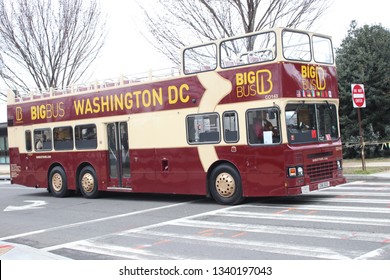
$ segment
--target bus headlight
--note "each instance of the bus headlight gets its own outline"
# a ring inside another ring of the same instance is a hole
[[[297,166],[295,167],[289,167],[288,170],[288,176],[291,177],[300,177],[304,176],[304,170],[302,166]]]

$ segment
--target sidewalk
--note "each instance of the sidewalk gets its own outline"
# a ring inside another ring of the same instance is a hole
[[[10,180],[10,168],[9,164],[0,164],[0,180]]]
[[[361,180],[365,181],[369,180],[370,181],[386,181],[390,182],[390,157],[388,160],[384,161],[366,161],[366,167],[388,167],[388,170],[382,172],[370,174],[344,174],[345,178],[346,176],[347,181],[361,181]],[[358,161],[344,161],[343,164],[345,168],[351,167],[354,168],[362,168],[362,163]]]

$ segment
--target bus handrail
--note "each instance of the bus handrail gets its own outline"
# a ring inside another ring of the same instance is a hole
[[[39,91],[39,90],[24,92],[9,90],[8,97],[8,104],[18,103],[41,99],[48,99],[54,97],[71,94],[78,94],[92,92],[101,89],[122,87],[124,86],[159,80],[166,78],[178,76],[180,75],[180,67],[168,67],[170,68],[165,68],[153,70],[127,75],[120,75],[119,77],[100,80],[96,80],[92,82],[70,85],[64,88],[51,88]]]

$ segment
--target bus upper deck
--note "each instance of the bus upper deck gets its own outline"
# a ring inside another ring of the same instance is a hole
[[[262,31],[235,37],[187,47],[182,50],[182,63],[180,69],[175,67],[128,75],[122,75],[117,79],[109,79],[76,85],[71,85],[65,88],[51,88],[40,91],[32,91],[23,93],[15,92],[10,92],[8,96],[8,104],[60,97],[67,94],[82,94],[139,84],[152,83],[156,81],[170,79],[207,72],[226,70],[250,66],[256,64],[284,63],[293,62],[303,64],[300,69],[302,85],[302,90],[323,90],[325,86],[325,70],[319,65],[334,66],[335,62],[331,37],[315,33],[283,28],[276,28],[268,31]],[[248,84],[256,78],[254,73],[249,73],[237,75],[237,84]],[[277,97],[284,97],[284,91]],[[325,97],[339,97],[330,95]],[[260,92],[265,95],[268,92]]]

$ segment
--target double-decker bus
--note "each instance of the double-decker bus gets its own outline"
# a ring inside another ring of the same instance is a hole
[[[345,179],[342,174],[342,152],[338,116],[339,101],[335,63],[331,38],[320,34],[284,28],[271,29],[183,48],[181,69],[178,74],[156,78],[152,71],[145,77],[122,77],[116,81],[103,81],[85,85],[26,94],[10,91],[8,97],[8,126],[11,182],[31,187],[46,188],[56,197],[64,197],[72,191],[80,192],[85,198],[96,198],[101,191],[204,195],[213,197],[220,204],[237,204],[245,197],[282,196],[297,195],[344,183]]]

